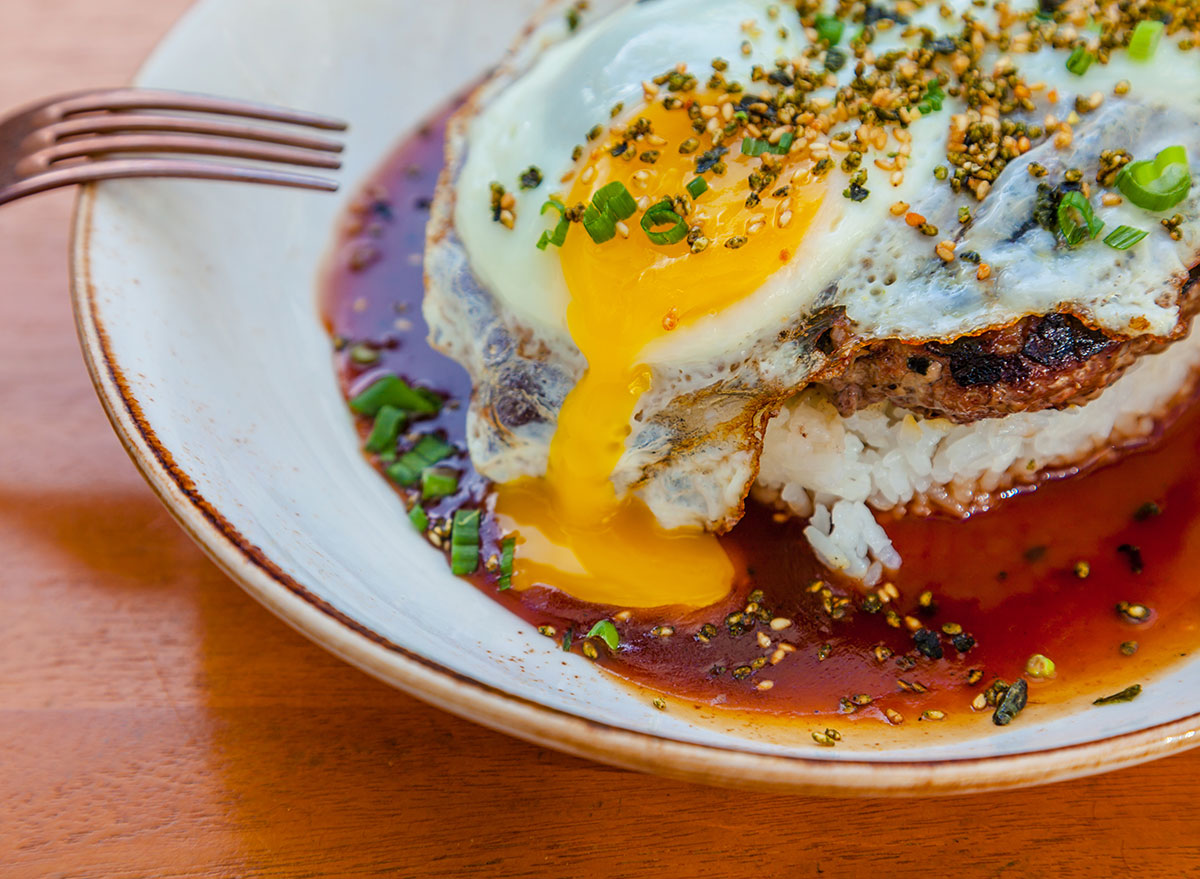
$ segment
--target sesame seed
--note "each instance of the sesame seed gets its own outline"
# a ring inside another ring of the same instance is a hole
[[[938,257],[944,262],[948,263],[953,261],[955,257],[955,242],[951,240],[943,240],[936,246],[935,251]]]
[[[770,639],[764,632],[758,632],[756,636],[759,646],[764,649],[768,648],[772,645]]]
[[[1122,601],[1117,604],[1116,608],[1118,613],[1131,622],[1140,623],[1145,621],[1150,616],[1150,609],[1144,605]]]
[[[785,629],[792,625],[792,621],[788,618],[777,617],[771,620],[770,625],[771,629],[778,631]]]
[[[1053,678],[1056,674],[1056,665],[1051,659],[1041,654],[1034,654],[1027,659],[1026,667],[1026,671],[1031,677],[1041,679]]]
[[[756,689],[760,691],[766,691],[772,689],[774,686],[774,682],[770,680],[762,680],[757,683]]]
[[[992,270],[989,264],[985,263],[981,263],[976,272],[976,278],[980,281],[984,281],[991,277]]]
[[[911,227],[917,228],[926,224],[926,218],[922,215],[914,212],[910,212],[905,215],[905,223]]]
[[[589,183],[594,179],[596,172],[595,166],[589,166],[580,174],[580,181],[585,184]]]
[[[785,211],[779,216],[778,223],[779,228],[786,228],[790,223],[793,217],[792,211]]]
[[[906,213],[910,207],[909,203],[902,201],[896,201],[889,209],[890,213],[895,216],[899,216]]]

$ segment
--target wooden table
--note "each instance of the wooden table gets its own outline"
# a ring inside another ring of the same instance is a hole
[[[838,802],[709,790],[608,769],[516,741],[441,713],[375,682],[308,643],[261,609],[210,564],[168,517],[124,455],[92,392],[76,346],[66,291],[66,243],[71,196],[58,194],[0,211],[0,762],[0,878],[46,877],[565,877],[897,876],[1078,877],[1200,875],[1200,751],[1102,777],[1029,791],[943,800]],[[122,83],[186,4],[186,0],[0,0],[0,108],[65,88]]]

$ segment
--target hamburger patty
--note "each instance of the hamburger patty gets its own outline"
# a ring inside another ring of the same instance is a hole
[[[1018,412],[1057,409],[1090,401],[1115,381],[1141,356],[1158,352],[1185,335],[1200,304],[1200,286],[1195,269],[1180,296],[1180,319],[1175,332],[1168,340],[1150,336],[1117,339],[1092,328],[1070,313],[1027,316],[1011,326],[949,342],[910,343],[900,340],[884,340],[856,348],[845,359],[845,370],[822,381],[843,416],[885,399],[925,417],[943,417],[961,424]]]

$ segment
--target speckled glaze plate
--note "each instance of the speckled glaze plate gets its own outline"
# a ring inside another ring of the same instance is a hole
[[[846,795],[953,793],[1037,784],[1125,766],[1200,744],[1200,658],[1169,669],[1137,702],[1097,712],[1036,713],[1001,731],[982,724],[969,738],[916,732],[889,739],[885,727],[826,750],[776,723],[758,725],[699,711],[656,711],[646,697],[554,645],[446,569],[443,558],[414,534],[394,493],[364,461],[337,385],[316,301],[317,283],[335,223],[354,190],[406,132],[495,63],[540,0],[447,0],[436,5],[403,0],[202,0],[162,44],[137,78],[140,85],[215,93],[311,109],[352,120],[344,190],[339,197],[240,186],[153,181],[109,183],[82,192],[75,222],[73,292],[81,343],[100,397],[131,456],[181,525],[252,596],[315,642],[389,684],[460,716],[531,741],[615,765],[706,783]]]

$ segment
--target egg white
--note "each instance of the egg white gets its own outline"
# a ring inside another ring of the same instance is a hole
[[[867,162],[869,199],[856,203],[842,197],[845,174],[829,174],[824,201],[793,257],[743,301],[654,341],[638,357],[653,369],[653,382],[634,415],[626,452],[612,478],[620,493],[637,489],[665,525],[729,523],[754,472],[760,428],[746,413],[746,399],[766,406],[803,386],[821,363],[802,336],[809,320],[842,308],[861,339],[948,340],[1037,314],[1068,310],[1113,333],[1168,335],[1178,323],[1177,291],[1200,250],[1200,186],[1176,210],[1184,215],[1181,241],[1173,241],[1157,227],[1163,215],[1131,206],[1103,207],[1096,192],[1091,201],[1109,231],[1124,223],[1152,233],[1131,251],[1119,252],[1096,240],[1066,249],[1048,230],[1026,228],[1039,183],[1025,168],[1039,161],[1059,180],[1067,167],[1093,170],[1101,148],[1124,148],[1141,160],[1174,143],[1187,145],[1194,170],[1200,147],[1200,72],[1194,57],[1164,39],[1152,61],[1136,62],[1121,51],[1077,77],[1066,69],[1067,51],[1049,49],[1010,56],[1027,81],[1058,90],[1057,115],[1066,119],[1077,95],[1104,94],[1101,108],[1074,121],[1075,140],[1066,151],[1045,143],[1010,164],[983,203],[935,178],[934,169],[945,164],[950,118],[966,106],[948,97],[942,110],[911,124],[912,153],[900,184]],[[435,222],[452,199],[452,214],[435,223],[426,308],[437,344],[467,365],[476,381],[471,452],[481,470],[499,481],[541,473],[558,406],[586,368],[565,328],[569,296],[557,250],[533,246],[549,222],[539,208],[573,166],[571,153],[595,124],[610,124],[610,109],[621,103],[630,116],[643,101],[642,83],[683,62],[702,79],[716,56],[730,62],[729,76],[748,83],[750,66],[798,56],[807,44],[792,8],[781,3],[778,21],[769,17],[770,0],[654,0],[618,5],[572,36],[552,24],[537,31],[470,107],[454,142],[459,153],[435,210]],[[518,198],[514,230],[493,221],[489,207],[491,182],[501,181]],[[939,260],[933,248],[943,238],[955,242],[959,253],[975,249],[993,270],[990,281],[980,283],[972,262]],[[539,410],[540,419],[512,428],[495,413],[512,394]],[[924,237],[888,209],[902,200],[939,228],[937,237]],[[516,190],[517,176],[532,164],[543,170],[546,182],[532,192]],[[902,26],[878,33],[875,52],[906,44]],[[913,17],[942,34],[947,26],[932,3]],[[546,355],[513,354],[524,333],[543,346]],[[706,407],[680,408],[689,393],[711,401]],[[992,16],[966,0],[950,0],[950,6]],[[957,217],[963,205],[975,215],[967,227]],[[1132,86],[1124,98],[1112,94],[1122,79]],[[841,83],[853,75],[853,60],[838,73]],[[739,47],[748,38],[755,51],[747,58]],[[742,30],[747,21],[758,23],[757,36]],[[1045,103],[1027,121],[1040,123]],[[1000,57],[991,49],[985,68]]]

